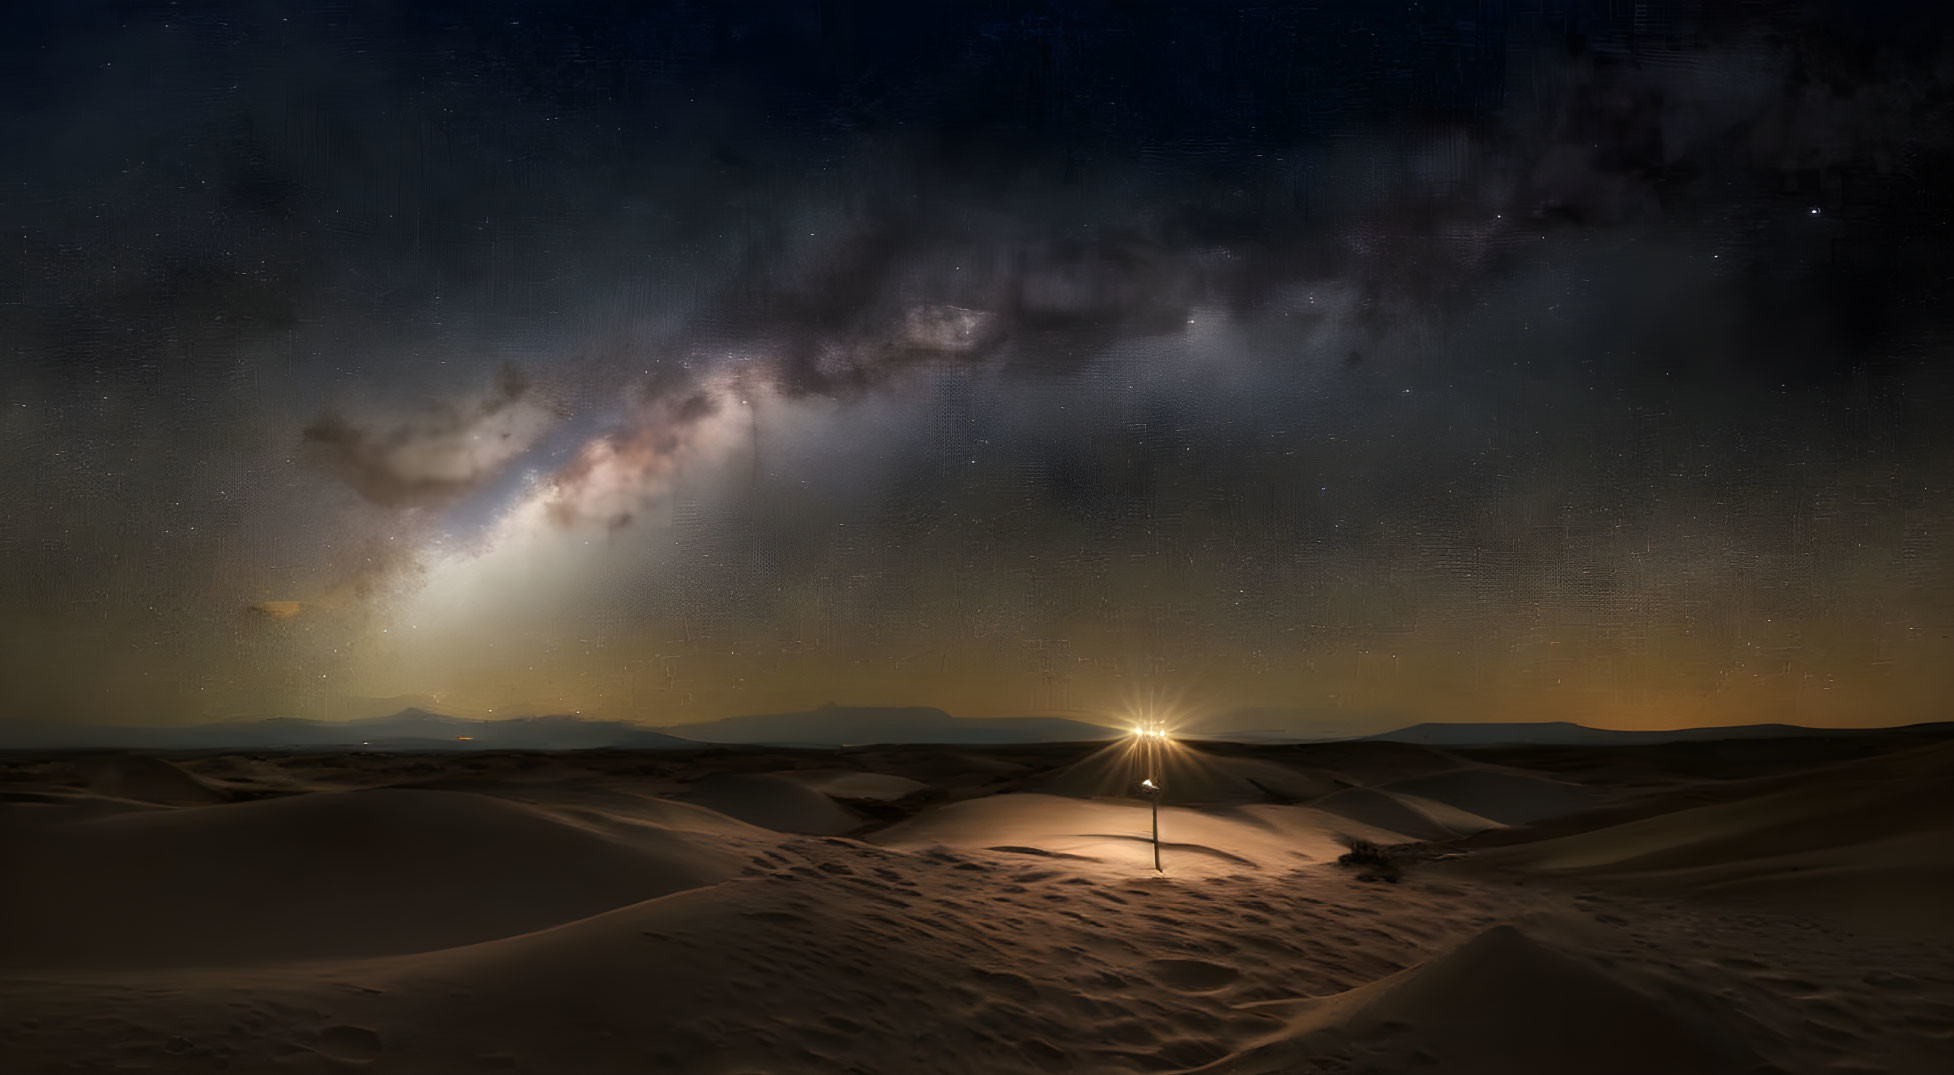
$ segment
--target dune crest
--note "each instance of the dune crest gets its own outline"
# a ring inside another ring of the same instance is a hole
[[[1406,793],[1367,788],[1348,788],[1315,801],[1315,807],[1418,840],[1437,840],[1505,827],[1500,823],[1448,804]]]
[[[150,803],[177,805],[212,804],[227,801],[227,794],[197,776],[162,758],[137,754],[122,754],[100,759],[94,766],[90,778],[90,789],[98,795]]]
[[[747,823],[777,832],[816,835],[837,835],[858,828],[862,820],[822,792],[804,784],[775,774],[716,774],[692,785],[677,795],[680,800],[695,804]]]

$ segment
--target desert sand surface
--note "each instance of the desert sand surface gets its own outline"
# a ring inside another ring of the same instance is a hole
[[[1152,767],[1131,744],[438,754],[213,753],[0,755],[0,1070],[11,1072],[945,1072],[1936,1073],[1954,1070],[1954,740],[1899,733],[1841,739],[1462,750],[1390,743],[1259,746],[1178,742]],[[1161,778],[1162,873],[1152,870],[1151,808],[1133,792],[1145,768]],[[1338,864],[1352,838],[1385,847],[1391,866]]]

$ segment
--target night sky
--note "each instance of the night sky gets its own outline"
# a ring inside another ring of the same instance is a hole
[[[960,715],[1116,716],[1139,701],[1234,726],[1342,733],[1426,720],[1569,720],[1624,729],[1774,721],[1865,726],[1945,718],[1954,686],[1954,54],[1946,3],[1458,2],[1265,4],[1127,2],[121,3],[7,4],[0,40],[0,714],[111,723],[377,715],[411,702],[462,715],[578,712],[659,723],[841,703],[938,705]]]

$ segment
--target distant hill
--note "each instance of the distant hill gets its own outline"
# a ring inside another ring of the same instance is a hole
[[[609,748],[634,749],[679,749],[700,745],[639,725],[617,721],[588,720],[571,715],[485,720],[447,716],[414,707],[384,717],[334,722],[289,718],[166,727],[93,726],[22,720],[0,721],[0,749],[130,748],[159,750],[348,748],[420,750],[455,749],[567,750]]]
[[[822,748],[874,744],[986,745],[1100,741],[1121,737],[1125,730],[1061,718],[959,718],[934,707],[829,707],[799,712],[749,715],[657,728],[628,722],[559,715],[488,720],[445,715],[414,707],[381,717],[340,722],[287,718],[163,727],[76,725],[36,720],[0,720],[0,749],[278,750],[283,749],[469,750],[681,749],[724,744]],[[1564,722],[1532,723],[1423,723],[1358,739],[1445,747],[1632,745],[1693,741],[1853,735],[1898,731],[1954,731],[1951,724],[1915,725],[1905,729],[1832,729],[1776,724],[1650,731],[1617,731]],[[1326,740],[1268,730],[1207,734],[1188,732],[1189,737],[1272,744]]]
[[[1348,709],[1308,707],[1243,706],[1202,714],[1198,720],[1177,729],[1178,733],[1190,738],[1251,743],[1297,743],[1347,739],[1372,734],[1378,730],[1411,724],[1418,718],[1405,711],[1370,708]]]
[[[712,743],[826,747],[873,743],[958,744],[973,745],[1104,740],[1122,734],[1115,729],[1058,718],[956,718],[937,708],[826,707],[805,712],[743,716],[657,729],[621,721],[591,720],[569,715],[490,720],[451,716],[413,707],[382,717],[345,721],[284,718],[166,727],[76,725],[45,721],[0,720],[0,749],[148,749],[152,750],[287,749],[465,750],[683,749]]]
[[[1824,736],[1843,736],[1902,730],[1895,728],[1863,729],[1816,728],[1783,723],[1642,731],[1629,731],[1593,728],[1568,721],[1527,723],[1422,723],[1385,733],[1363,737],[1367,740],[1399,742],[1441,747],[1507,746],[1514,745],[1565,746],[1591,745],[1606,746],[1654,744],[1672,742]],[[1914,729],[1928,731],[1941,725],[1914,725]]]
[[[823,747],[868,744],[992,744],[1089,741],[1117,738],[1123,731],[1063,718],[958,718],[934,707],[828,707],[799,712],[740,716],[666,727],[660,730],[688,739],[712,743]]]

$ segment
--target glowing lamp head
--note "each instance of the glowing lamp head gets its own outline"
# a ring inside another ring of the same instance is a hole
[[[1147,721],[1131,729],[1131,734],[1137,739],[1166,739],[1171,736],[1163,721]]]
[[[1140,786],[1149,790],[1158,790],[1158,785],[1151,779],[1143,779]]]

